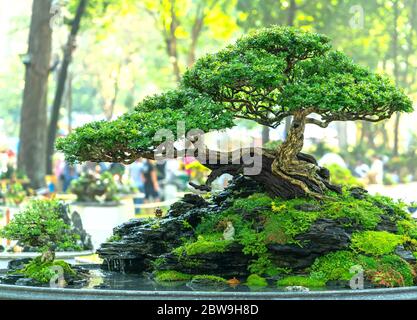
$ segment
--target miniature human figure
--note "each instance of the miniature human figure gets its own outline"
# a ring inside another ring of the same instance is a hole
[[[234,240],[235,233],[235,229],[231,221],[229,221],[228,220],[227,225],[223,233],[223,239],[226,240]]]
[[[155,215],[157,218],[161,218],[163,214],[163,212],[161,208],[159,207],[158,206],[155,210]]]

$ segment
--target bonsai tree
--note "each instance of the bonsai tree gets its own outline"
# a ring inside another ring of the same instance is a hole
[[[99,202],[101,197],[104,202],[110,202],[118,200],[116,194],[118,192],[117,185],[114,180],[113,175],[109,172],[104,172],[98,177],[91,173],[86,173],[82,174],[79,178],[71,182],[70,191],[74,193],[77,197],[77,201],[82,202]]]
[[[153,138],[159,129],[167,129],[178,135],[177,122],[186,120],[185,130],[198,129],[203,132],[228,128],[234,126],[233,119],[238,118],[248,119],[272,128],[278,127],[286,117],[292,116],[293,120],[286,139],[276,150],[250,148],[237,155],[231,152],[226,154],[209,152],[196,148],[194,155],[212,171],[205,186],[195,186],[208,190],[211,182],[223,173],[240,174],[247,165],[238,160],[248,155],[258,155],[262,157],[262,167],[259,173],[250,177],[266,186],[270,194],[286,199],[307,196],[319,199],[326,197],[328,191],[340,192],[340,187],[333,185],[329,182],[329,171],[319,166],[313,157],[302,153],[304,132],[307,124],[313,124],[324,128],[334,121],[347,121],[362,120],[375,122],[390,118],[394,112],[410,112],[412,108],[411,100],[386,77],[371,72],[367,69],[356,64],[343,53],[332,50],[329,38],[324,35],[302,31],[294,28],[276,26],[259,30],[241,38],[237,42],[214,54],[210,54],[198,60],[193,67],[186,72],[178,89],[144,99],[134,110],[111,122],[95,122],[85,125],[57,143],[57,148],[65,153],[68,161],[100,161],[130,163],[140,157],[152,159],[158,154],[175,157],[181,155],[181,150],[176,149],[172,142],[160,143]],[[189,135],[189,143],[195,145],[202,134]],[[215,159],[228,159],[228,163],[213,163],[213,154]]]
[[[53,262],[55,258],[55,248],[62,246],[71,246],[76,247],[77,236],[70,231],[70,226],[62,219],[59,207],[60,203],[55,200],[35,200],[30,202],[24,210],[14,216],[13,220],[0,231],[0,237],[13,240],[18,240],[21,244],[37,248],[41,253],[40,261],[43,263]]]

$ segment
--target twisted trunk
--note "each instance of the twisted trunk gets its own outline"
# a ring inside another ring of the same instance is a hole
[[[305,110],[294,113],[293,121],[286,140],[279,147],[277,151],[277,155],[272,164],[272,173],[276,176],[288,182],[292,185],[292,189],[301,190],[304,196],[309,196],[320,199],[324,197],[324,193],[329,190],[341,193],[340,187],[332,185],[329,181],[330,174],[328,170],[319,166],[315,160],[307,159],[299,156],[303,147],[304,135],[307,115],[311,112],[308,110]]]
[[[318,199],[326,198],[325,193],[327,191],[341,192],[341,188],[330,183],[329,179],[330,175],[328,170],[319,166],[316,160],[311,156],[301,152],[303,145],[304,132],[308,111],[302,111],[296,113],[286,140],[278,149],[274,151],[262,149],[247,149],[242,151],[242,153],[237,155],[233,152],[225,153],[217,152],[213,158],[213,151],[209,157],[208,152],[196,155],[196,158],[212,171],[207,180],[205,185],[201,186],[191,183],[192,187],[209,192],[211,183],[217,178],[226,173],[233,175],[241,174],[246,175],[256,182],[262,184],[271,195],[280,197],[284,199],[290,199],[300,197],[312,197]],[[253,158],[256,154],[262,161],[259,174],[253,175],[245,174],[245,169],[249,168],[253,164],[245,164],[244,159]]]
[[[41,253],[41,262],[44,263],[49,262],[53,262],[55,259],[55,254],[54,250],[50,249],[47,250]]]

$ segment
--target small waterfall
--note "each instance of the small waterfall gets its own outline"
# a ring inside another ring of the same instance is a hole
[[[110,271],[112,271],[111,265],[109,259],[106,258],[105,261],[107,265],[107,269]]]
[[[124,275],[125,273],[125,260],[121,259],[118,260],[119,264],[120,270]]]

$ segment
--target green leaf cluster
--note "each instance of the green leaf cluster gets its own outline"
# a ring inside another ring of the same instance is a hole
[[[48,250],[53,250],[58,247],[77,247],[76,241],[78,237],[70,231],[70,226],[63,221],[59,208],[60,204],[57,200],[33,200],[19,213],[14,216],[13,220],[0,231],[0,237],[13,240],[18,240],[21,244],[36,248],[41,252]]]

